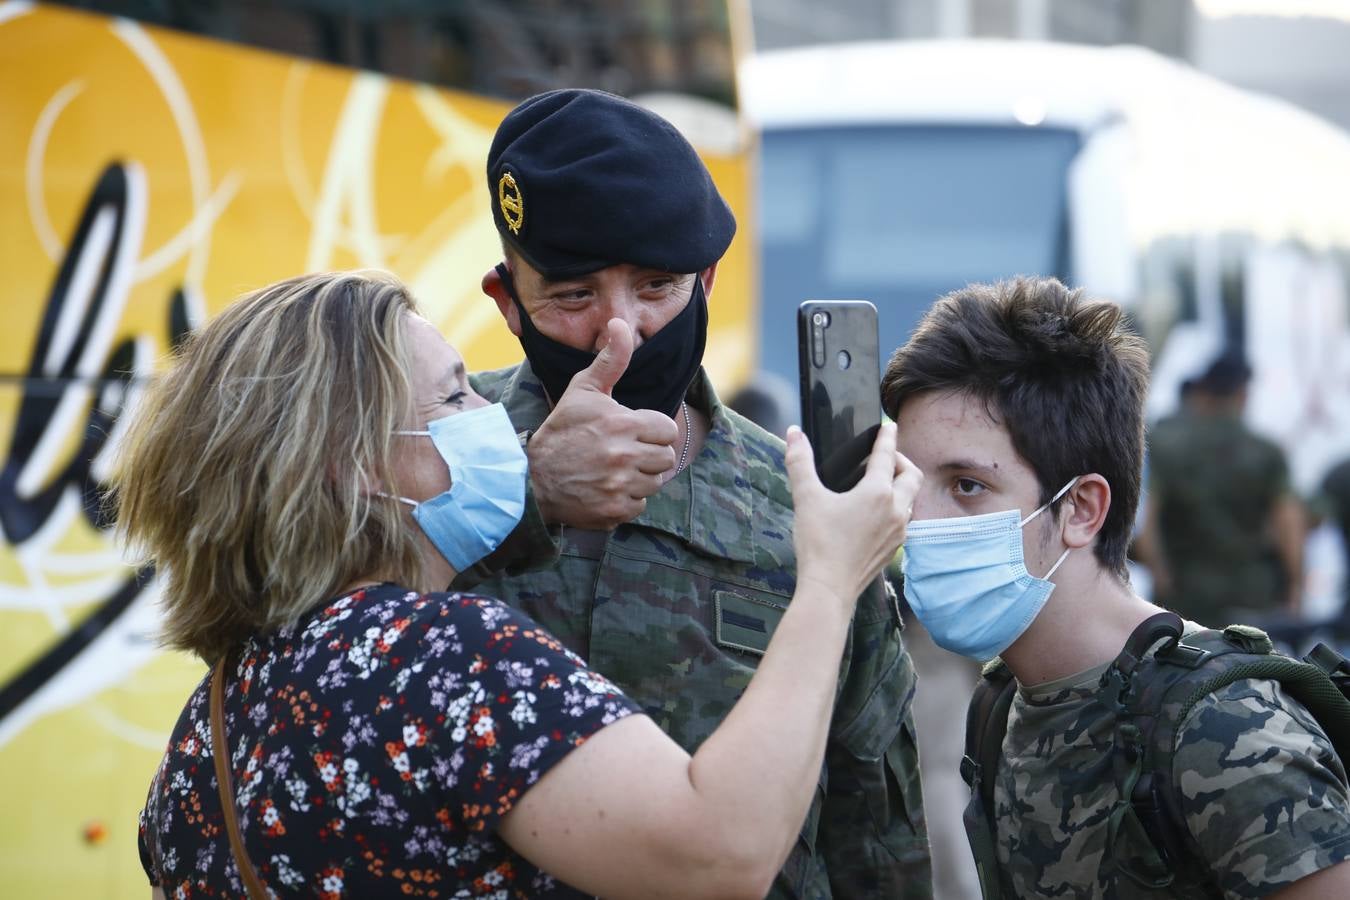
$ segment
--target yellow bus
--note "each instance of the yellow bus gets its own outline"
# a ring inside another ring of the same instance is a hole
[[[606,88],[649,105],[682,127],[702,153],[742,226],[721,268],[706,357],[715,380],[732,387],[748,375],[754,343],[750,150],[735,102],[735,47],[747,16],[743,5],[714,0],[421,2],[362,0],[257,0],[204,4],[112,0],[56,5],[0,1],[0,308],[0,798],[0,882],[4,896],[144,897],[147,889],[134,850],[137,813],[182,701],[205,671],[201,661],[157,648],[154,572],[130,567],[110,537],[99,500],[109,452],[140,389],[179,339],[244,290],[305,271],[370,267],[389,269],[409,283],[430,316],[476,369],[509,364],[522,354],[477,282],[500,255],[483,184],[485,157],[495,125],[516,100],[563,85]]]

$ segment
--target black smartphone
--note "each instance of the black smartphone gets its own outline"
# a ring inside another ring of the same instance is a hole
[[[818,473],[826,487],[837,492],[847,491],[861,479],[881,421],[879,346],[876,308],[872,303],[860,300],[804,301],[797,311],[802,429],[811,441]]]

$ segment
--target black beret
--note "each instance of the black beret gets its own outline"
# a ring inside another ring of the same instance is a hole
[[[494,221],[500,234],[534,268],[551,280],[575,277],[621,262],[680,274],[700,271],[722,258],[735,232],[735,219],[694,148],[669,122],[652,112],[618,96],[594,90],[564,89],[532,96],[510,112],[497,129],[488,155],[487,175]]]

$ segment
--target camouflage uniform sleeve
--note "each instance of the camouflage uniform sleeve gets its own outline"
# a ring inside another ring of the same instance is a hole
[[[1263,495],[1268,498],[1268,502],[1272,504],[1283,495],[1293,493],[1288,464],[1284,451],[1272,441],[1261,438],[1259,443],[1264,451],[1264,462],[1261,481],[1258,489],[1267,492]]]
[[[885,897],[924,899],[932,897],[931,865],[919,778],[918,755],[911,705],[916,683],[915,671],[902,639],[894,591],[879,577],[860,598],[851,636],[847,670],[836,707],[826,759],[826,794],[820,820],[818,842],[834,898]]]
[[[1236,682],[1198,703],[1179,731],[1174,767],[1187,826],[1227,898],[1260,898],[1350,857],[1350,804],[1345,771],[1326,735],[1305,708],[1282,691],[1277,683],[1265,679]]]

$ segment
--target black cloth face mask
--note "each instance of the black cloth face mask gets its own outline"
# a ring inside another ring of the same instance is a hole
[[[690,299],[681,312],[634,351],[628,366],[612,390],[613,399],[631,409],[652,409],[674,417],[701,364],[706,344],[708,317],[706,296],[701,278],[696,275]],[[595,353],[576,349],[543,335],[532,323],[517,294],[512,276],[504,264],[497,264],[496,270],[520,315],[521,332],[519,339],[527,359],[554,404],[560,399],[574,375],[589,366],[596,357]]]

